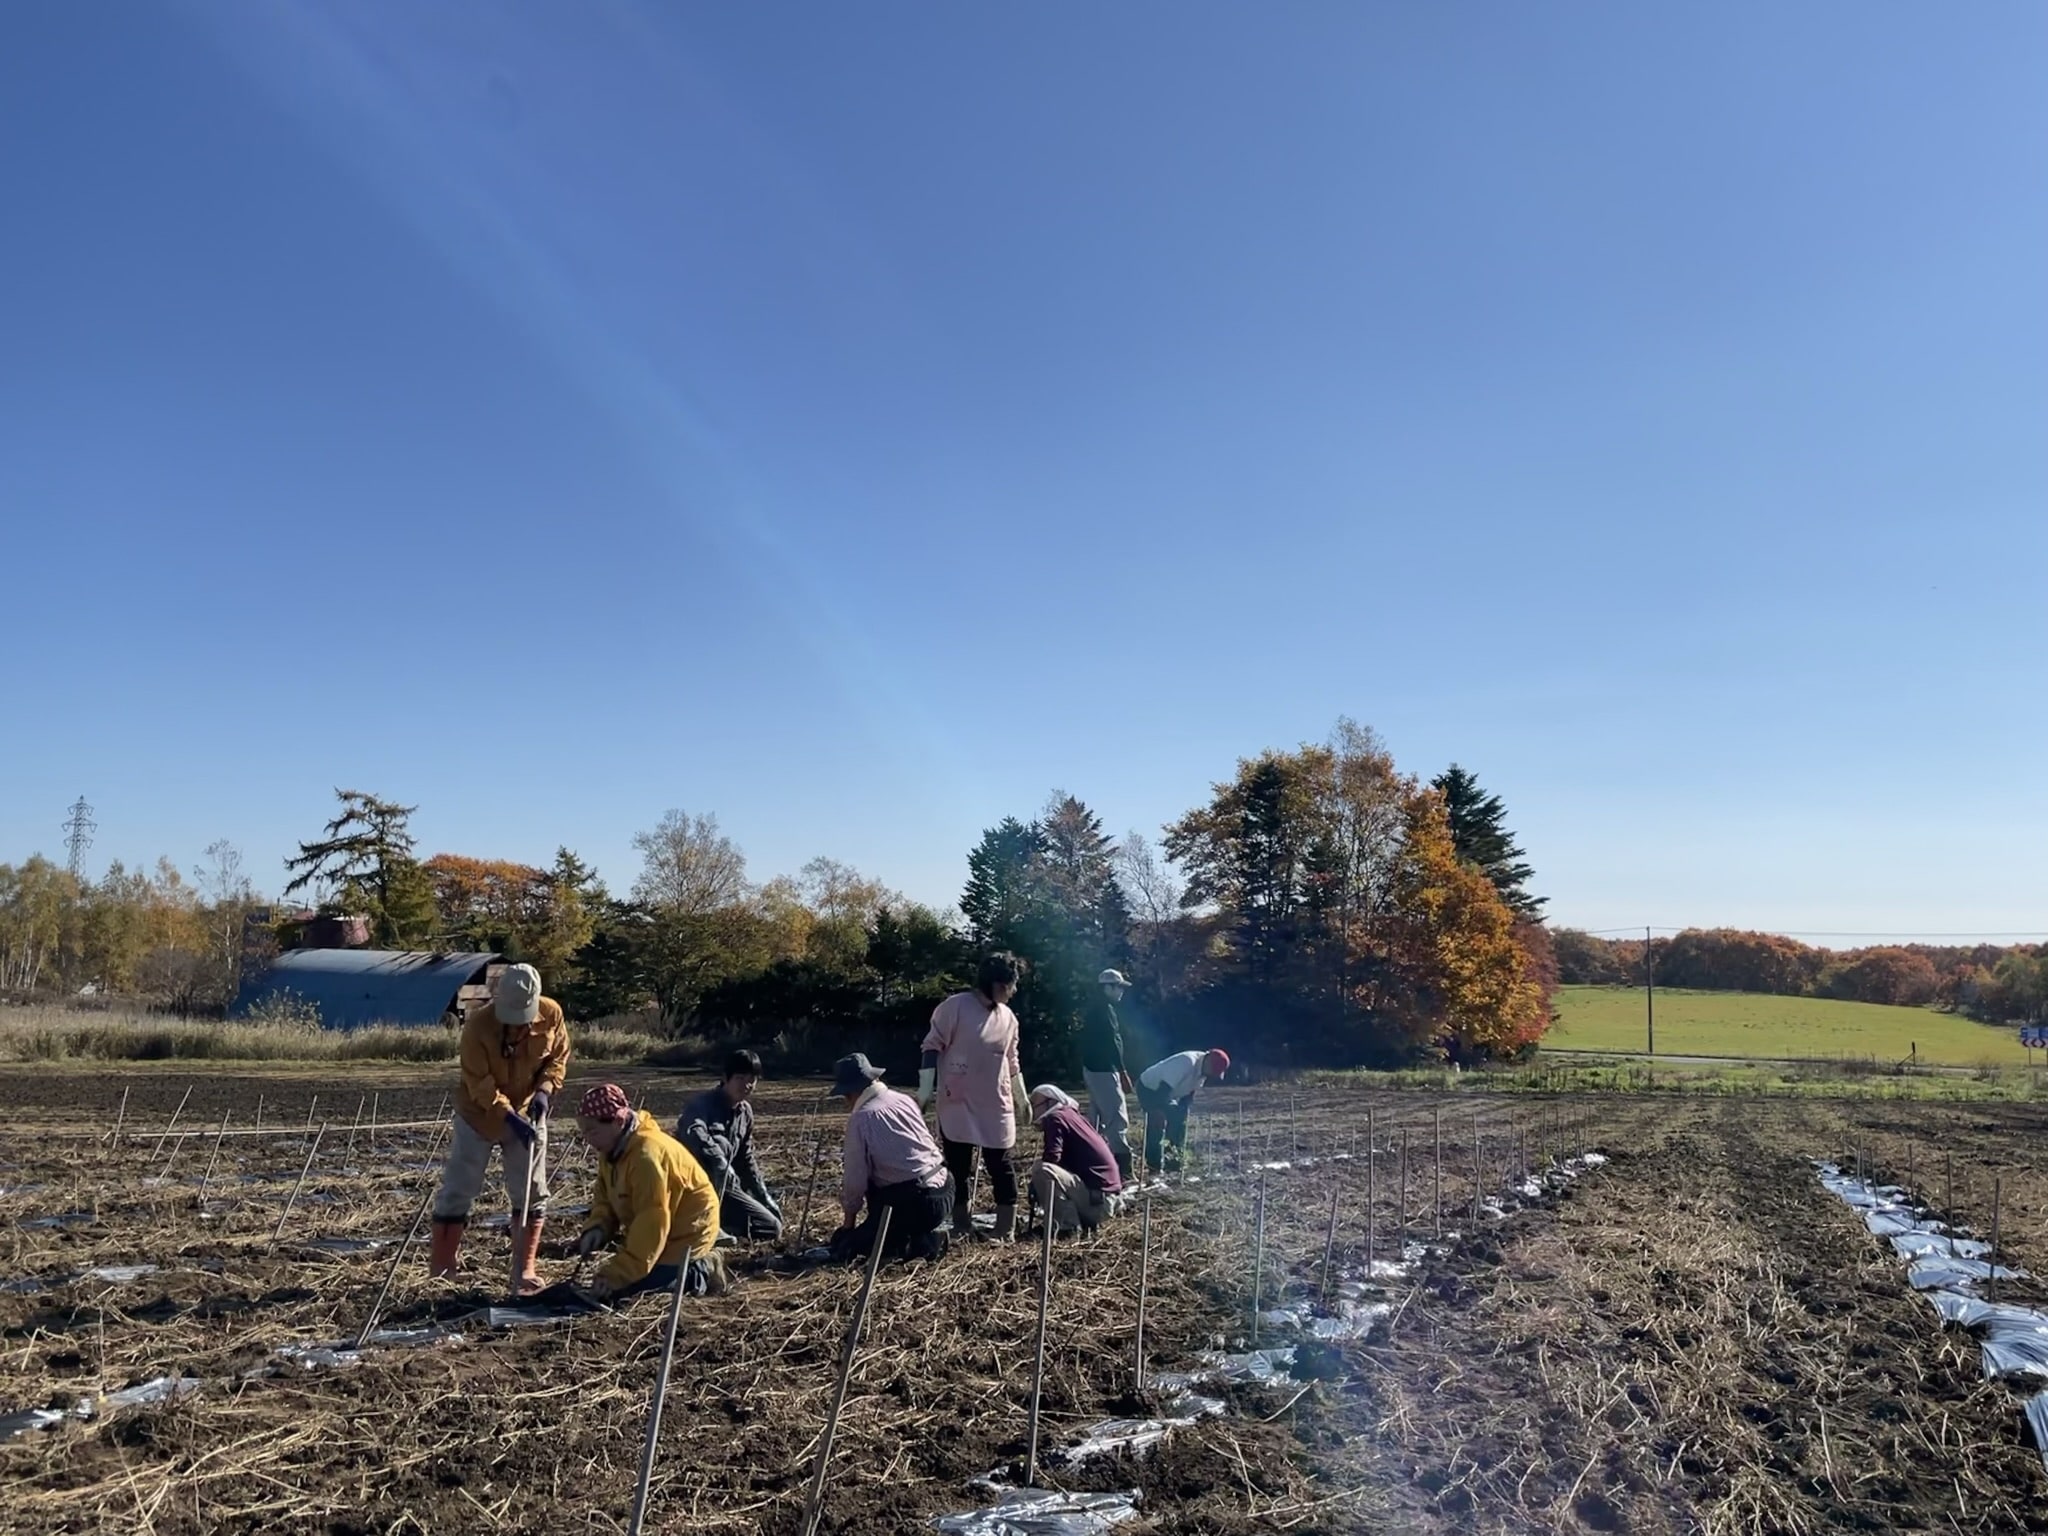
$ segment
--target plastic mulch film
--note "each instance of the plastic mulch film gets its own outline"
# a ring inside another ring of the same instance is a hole
[[[352,1344],[340,1342],[323,1345],[286,1345],[278,1348],[276,1354],[279,1359],[306,1369],[351,1367],[361,1363],[363,1356],[382,1348],[407,1348],[464,1343],[464,1334],[452,1328],[434,1326],[417,1329],[386,1329],[374,1331],[360,1351]],[[251,1375],[271,1374],[260,1369]]]
[[[495,1305],[484,1309],[484,1320],[490,1328],[512,1328],[545,1325],[590,1318],[593,1310],[588,1306],[554,1306],[539,1308],[528,1308]]]
[[[2026,1272],[1993,1263],[1983,1258],[1953,1257],[1938,1254],[1912,1260],[1907,1267],[1908,1282],[1916,1290],[1945,1289],[1968,1289],[1982,1280],[2023,1278]]]
[[[358,1238],[326,1236],[299,1241],[290,1245],[297,1250],[344,1256],[362,1255],[377,1252],[401,1241],[398,1236]]]
[[[158,1265],[144,1264],[100,1266],[86,1270],[82,1278],[97,1280],[117,1284],[130,1282],[158,1272]]]
[[[0,1417],[0,1441],[5,1441],[34,1430],[52,1428],[64,1422],[67,1416],[63,1411],[50,1409],[28,1409]]]
[[[1295,1347],[1287,1346],[1239,1353],[1205,1352],[1197,1356],[1197,1367],[1190,1372],[1153,1372],[1149,1379],[1158,1390],[1169,1392],[1187,1391],[1207,1382],[1266,1383],[1288,1378],[1295,1361]]]
[[[993,1506],[962,1514],[933,1518],[932,1529],[957,1536],[1092,1536],[1136,1517],[1139,1494],[1135,1490],[1116,1493],[1068,1493],[1026,1489],[1006,1489]]]
[[[2048,1316],[2028,1308],[1996,1303],[1955,1290],[1937,1290],[1927,1295],[1944,1323],[1979,1334],[1984,1374],[1988,1379],[2009,1376],[2038,1378],[2048,1382]]]
[[[2024,1277],[2026,1272],[1990,1262],[1990,1245],[1961,1235],[1941,1222],[1925,1216],[1903,1188],[1875,1185],[1843,1174],[1833,1163],[1817,1163],[1822,1184],[1863,1216],[1866,1227],[1875,1235],[1886,1237],[1895,1254],[1906,1262],[1908,1282],[1929,1300],[1944,1324],[1963,1328],[1978,1336],[1984,1377],[2029,1382],[2048,1381],[2048,1315],[2029,1308],[1991,1302],[1975,1294],[1979,1284],[1988,1280]],[[2048,1465],[2048,1391],[2028,1397],[2023,1411],[2036,1445]]]
[[[2037,1447],[2048,1447],[2048,1391],[2028,1397],[2024,1407],[2025,1416]],[[2044,1451],[2044,1461],[2048,1461],[2048,1451]]]
[[[103,1395],[93,1407],[82,1401],[78,1409],[80,1417],[90,1417],[94,1411],[112,1411],[167,1403],[202,1391],[203,1384],[198,1378],[166,1376],[116,1392]]]
[[[1975,1239],[1958,1237],[1938,1230],[1939,1224],[1929,1222],[1912,1232],[1890,1237],[1891,1246],[1900,1257],[1909,1260],[1932,1256],[1982,1258],[1988,1256],[1990,1248],[1988,1243]]]
[[[1069,1466],[1121,1451],[1142,1452],[1164,1439],[1173,1429],[1190,1427],[1203,1417],[1223,1414],[1225,1404],[1219,1400],[1190,1393],[1178,1395],[1162,1403],[1160,1417],[1145,1419],[1107,1419],[1088,1426],[1080,1443],[1055,1453],[1057,1459]]]

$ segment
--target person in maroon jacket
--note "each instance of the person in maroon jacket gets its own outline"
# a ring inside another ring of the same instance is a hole
[[[1044,1084],[1029,1092],[1030,1114],[1043,1133],[1042,1159],[1032,1172],[1029,1186],[1033,1200],[1041,1210],[1049,1211],[1056,1233],[1093,1232],[1111,1211],[1111,1199],[1122,1191],[1122,1182],[1117,1163],[1107,1142],[1069,1095],[1055,1085]]]

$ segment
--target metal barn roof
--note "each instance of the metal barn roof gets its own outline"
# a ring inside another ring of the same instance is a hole
[[[437,1023],[453,1005],[460,987],[481,979],[486,967],[501,958],[497,953],[442,953],[348,949],[297,949],[280,953],[261,970],[244,978],[229,1017],[243,1017],[265,999],[286,992],[317,1007],[323,1027],[348,1030],[378,1023],[417,1025]]]

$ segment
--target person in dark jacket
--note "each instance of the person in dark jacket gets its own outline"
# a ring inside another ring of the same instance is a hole
[[[765,1181],[752,1141],[754,1117],[750,1099],[763,1070],[759,1056],[749,1050],[737,1050],[726,1059],[722,1082],[691,1100],[677,1122],[677,1137],[697,1159],[720,1194],[721,1228],[736,1239],[772,1242],[780,1237],[783,1224],[780,1208]]]
[[[1099,975],[1099,994],[1091,1001],[1084,1016],[1081,1037],[1083,1075],[1089,1097],[1091,1118],[1113,1155],[1122,1180],[1130,1181],[1132,1164],[1129,1142],[1130,1119],[1125,1095],[1132,1089],[1117,1006],[1129,985],[1122,972],[1110,968]]]
[[[1111,1212],[1113,1199],[1122,1191],[1122,1179],[1109,1145],[1081,1113],[1075,1101],[1056,1085],[1044,1084],[1030,1091],[1031,1115],[1043,1133],[1042,1159],[1032,1172],[1029,1189],[1040,1210],[1048,1212],[1056,1233],[1093,1232]]]

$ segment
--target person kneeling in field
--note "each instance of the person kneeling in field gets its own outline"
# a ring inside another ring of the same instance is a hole
[[[761,1059],[751,1050],[737,1050],[727,1058],[721,1083],[692,1099],[678,1118],[677,1135],[714,1181],[720,1193],[720,1216],[723,1229],[736,1239],[773,1242],[781,1236],[783,1222],[780,1209],[766,1183],[752,1144],[754,1117],[750,1098],[762,1073]]]
[[[719,1229],[719,1198],[703,1168],[683,1145],[665,1133],[650,1115],[633,1111],[623,1088],[605,1083],[585,1092],[576,1118],[582,1139],[599,1155],[589,1221],[577,1244],[578,1257],[587,1258],[613,1242],[617,1249],[595,1278],[589,1292],[599,1299],[621,1300],[643,1292],[673,1288],[683,1268],[683,1290],[692,1295],[717,1294],[725,1289],[723,1258],[712,1251]]]
[[[1121,1192],[1122,1181],[1117,1162],[1106,1140],[1080,1111],[1077,1102],[1055,1085],[1045,1084],[1030,1090],[1030,1112],[1043,1133],[1042,1161],[1032,1170],[1029,1186],[1033,1200],[1049,1217],[1056,1233],[1093,1232],[1110,1213],[1112,1198]]]
[[[946,1164],[915,1098],[882,1085],[882,1073],[861,1053],[837,1061],[830,1095],[847,1099],[850,1108],[844,1138],[843,1221],[830,1246],[835,1257],[846,1259],[871,1253],[883,1209],[891,1213],[884,1257],[941,1258],[948,1249],[945,1227],[953,1208]]]
[[[1163,1145],[1172,1149],[1177,1164],[1184,1150],[1188,1113],[1194,1094],[1206,1080],[1220,1080],[1229,1072],[1229,1056],[1219,1048],[1204,1052],[1191,1050],[1172,1055],[1146,1068],[1138,1078],[1138,1097],[1146,1112],[1145,1161],[1148,1173],[1162,1172]]]
[[[460,1042],[460,1083],[449,1151],[432,1207],[430,1273],[437,1277],[454,1275],[464,1229],[487,1172],[493,1146],[502,1147],[505,1181],[511,1205],[511,1292],[516,1298],[536,1294],[543,1286],[534,1268],[547,1208],[547,1122],[551,1097],[562,1087],[570,1057],[568,1033],[561,1006],[542,995],[539,975],[530,965],[508,965],[495,981],[492,1001],[468,1014]]]

